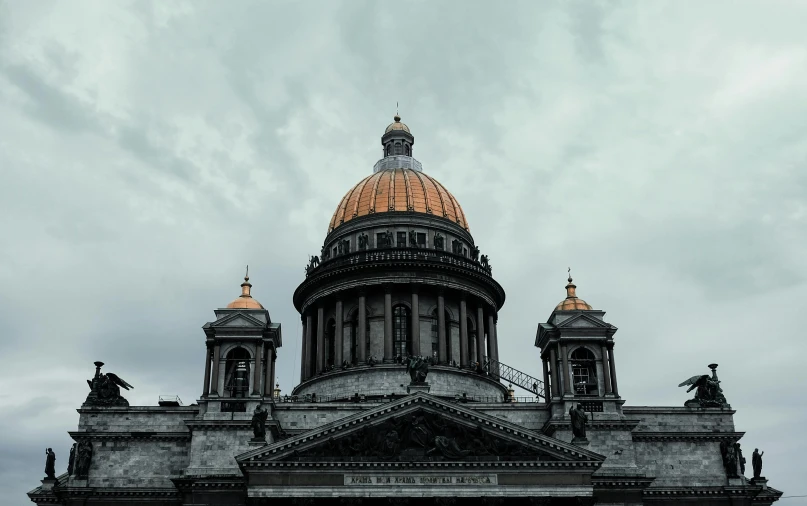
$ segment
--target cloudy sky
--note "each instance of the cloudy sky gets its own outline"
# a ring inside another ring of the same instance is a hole
[[[539,351],[533,347],[536,326],[564,296],[566,270],[570,265],[580,294],[620,329],[615,338],[620,391],[630,405],[681,405],[689,397],[675,385],[715,362],[748,454],[755,446],[765,451],[765,476],[788,495],[807,494],[804,482],[806,347],[802,319],[807,297],[807,51],[807,4],[801,1],[607,2],[333,1],[220,2],[20,1],[0,2],[0,460],[0,503],[28,504],[24,493],[40,484],[46,445],[55,448],[58,472],[64,472],[68,446],[96,359],[136,387],[127,395],[132,404],[155,405],[159,394],[177,394],[189,405],[201,394],[203,367],[203,324],[236,295],[247,263],[256,296],[283,327],[285,344],[279,353],[278,380],[285,393],[298,381],[300,324],[290,299],[310,254],[319,252],[330,217],[344,192],[370,172],[381,151],[379,138],[400,103],[400,113],[416,135],[415,155],[462,203],[472,232],[509,296],[499,319],[501,361],[540,377]]]

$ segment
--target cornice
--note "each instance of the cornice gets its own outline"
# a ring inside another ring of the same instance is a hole
[[[126,440],[141,440],[164,441],[190,441],[192,436],[190,432],[163,431],[122,431],[118,432],[106,431],[102,432],[94,431],[69,431],[68,434],[77,442],[86,440],[93,441]]]
[[[443,461],[413,462],[400,461],[392,462],[377,461],[373,462],[333,461],[319,461],[310,462],[300,461],[244,461],[241,465],[245,468],[280,468],[289,470],[314,468],[324,470],[332,468],[338,471],[348,469],[368,469],[372,470],[391,469],[447,469],[470,470],[505,468],[512,468],[527,469],[531,468],[550,469],[564,469],[567,473],[569,469],[577,469],[583,472],[599,468],[602,462],[597,461],[538,461],[534,460],[524,461],[463,461],[447,462]]]
[[[185,420],[185,424],[191,431],[198,430],[226,430],[251,429],[251,420]],[[279,422],[275,420],[267,420],[266,425],[268,429],[274,426],[279,426]]]
[[[680,499],[691,498],[713,497],[730,495],[736,497],[736,496],[751,498],[755,497],[759,492],[759,488],[751,486],[739,487],[732,487],[672,487],[658,488],[654,487],[645,489],[642,494],[646,497],[651,497],[655,498],[664,497],[675,497]]]
[[[623,419],[621,420],[596,420],[586,424],[586,430],[604,430],[631,431],[637,427],[641,422],[641,420]],[[571,422],[568,420],[549,419],[541,429],[541,432],[550,436],[558,430],[566,429],[571,431]]]
[[[632,437],[633,441],[645,442],[650,441],[726,441],[735,442],[742,438],[745,432],[661,432],[637,431],[632,433]]]

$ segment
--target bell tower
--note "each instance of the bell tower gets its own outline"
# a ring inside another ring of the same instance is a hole
[[[553,416],[564,416],[572,405],[582,404],[586,411],[620,414],[622,401],[619,397],[614,358],[614,344],[613,335],[618,331],[616,327],[604,321],[604,311],[594,309],[576,294],[576,286],[569,274],[565,299],[556,306],[546,323],[539,324],[534,345],[540,349],[544,373],[545,397],[552,410]]]
[[[206,355],[203,390],[199,404],[206,406],[206,412],[250,412],[257,406],[266,402],[273,402],[276,350],[282,345],[281,324],[272,322],[269,313],[251,294],[248,271],[241,286],[242,294],[223,308],[215,310],[216,320],[202,326],[206,336]]]
[[[394,122],[387,126],[381,140],[383,151],[383,157],[396,156],[404,156],[413,157],[413,150],[414,138],[408,126],[401,122],[401,118],[397,113],[394,117]]]

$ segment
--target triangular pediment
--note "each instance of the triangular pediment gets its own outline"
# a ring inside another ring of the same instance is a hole
[[[235,458],[242,465],[275,462],[427,462],[460,461],[492,462],[513,461],[602,462],[605,457],[539,433],[527,430],[504,420],[427,394],[419,393],[339,420],[310,431],[240,455]]]
[[[611,325],[593,316],[584,313],[580,313],[554,325],[558,328],[609,328]]]
[[[265,323],[247,314],[239,312],[227,315],[212,323],[211,327],[266,327]]]

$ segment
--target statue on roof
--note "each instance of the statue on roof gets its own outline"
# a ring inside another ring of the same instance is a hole
[[[707,374],[694,376],[679,384],[679,387],[688,386],[690,387],[687,392],[697,389],[694,398],[685,402],[685,406],[690,407],[727,407],[728,404],[725,398],[716,373],[717,364],[710,364],[709,366],[712,371],[711,377]]]
[[[573,442],[578,441],[587,441],[586,434],[586,424],[588,420],[588,416],[581,405],[577,404],[578,405],[570,407],[569,413],[571,420],[571,424],[573,435]]]
[[[253,440],[265,440],[266,432],[266,423],[269,413],[267,409],[262,409],[259,404],[254,410],[251,422],[251,427],[254,435]]]
[[[55,472],[55,454],[51,448],[46,448],[46,460],[45,469],[46,479],[56,479]]]
[[[762,461],[762,457],[765,452],[760,452],[756,447],[752,455],[753,479],[761,479]]]
[[[411,380],[411,384],[420,384],[424,383],[428,374],[428,363],[423,357],[417,356],[409,356],[406,362],[407,367],[406,370],[410,375]]]
[[[79,479],[87,479],[93,453],[92,442],[85,440],[79,442],[77,447],[75,461],[76,477]]]
[[[93,406],[129,406],[128,402],[120,393],[120,387],[128,390],[134,387],[129,384],[112,372],[103,374],[99,371],[103,365],[103,362],[95,362],[96,370],[94,378],[87,381],[91,391],[83,404]]]

